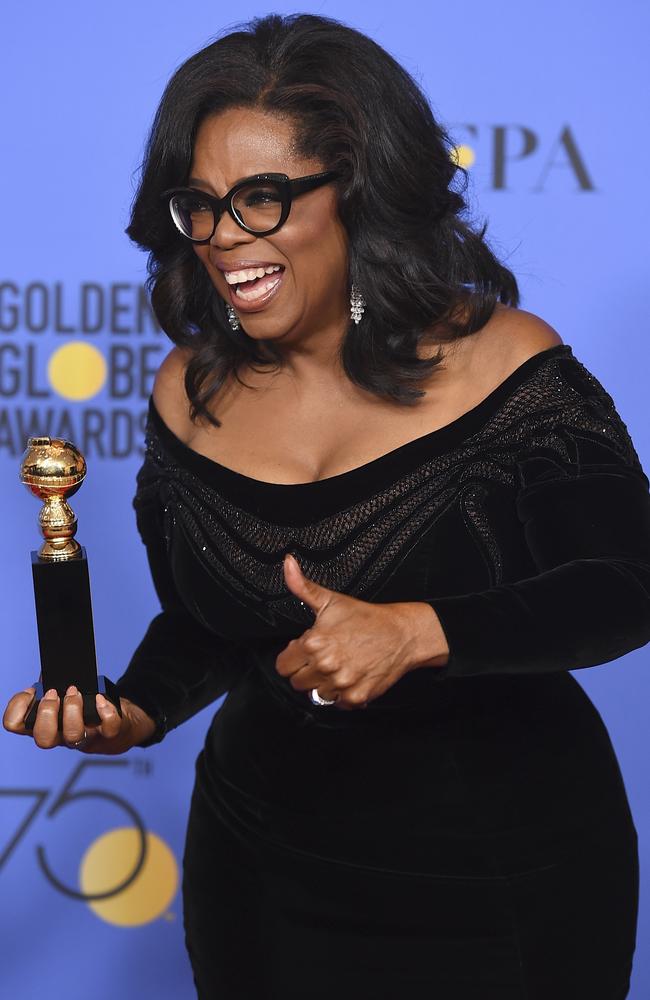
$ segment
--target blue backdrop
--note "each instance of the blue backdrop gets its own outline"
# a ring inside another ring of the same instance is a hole
[[[0,474],[4,547],[1,601],[2,702],[39,674],[29,550],[37,545],[37,504],[17,481],[25,436],[37,431],[70,437],[87,453],[88,480],[75,499],[80,539],[89,550],[98,653],[103,673],[117,678],[157,607],[130,506],[141,450],[141,419],[156,367],[168,348],[142,293],[146,262],[123,234],[145,136],[164,85],[176,66],[229,24],[222,5],[197,0],[188,8],[165,1],[54,4],[39,1],[5,10],[1,65],[3,242],[0,276]],[[307,10],[340,18],[383,44],[421,83],[471,171],[471,202],[478,217],[488,216],[492,245],[516,272],[523,292],[522,306],[549,321],[613,396],[646,469],[650,471],[650,440],[647,419],[647,184],[640,170],[650,152],[646,126],[650,7],[634,0],[611,4],[467,0],[462,4],[325,1],[311,5],[237,3],[232,14],[243,20],[260,13]],[[4,943],[0,988],[4,996],[105,997],[194,996],[182,935],[178,872],[195,759],[211,716],[210,707],[156,748],[113,759],[37,749],[30,740],[1,735],[0,938]],[[632,1000],[650,997],[650,794],[647,781],[650,648],[576,674],[605,719],[617,751],[640,837],[642,893]],[[137,810],[148,833],[147,863],[131,887],[102,901],[83,898],[111,890],[128,876],[138,846],[131,810]]]

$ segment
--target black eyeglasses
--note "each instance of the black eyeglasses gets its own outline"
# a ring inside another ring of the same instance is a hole
[[[293,197],[307,192],[328,183],[339,175],[335,171],[326,171],[293,179],[282,173],[264,173],[245,178],[238,182],[220,199],[194,188],[176,188],[165,191],[161,197],[167,199],[172,218],[179,232],[194,243],[208,243],[212,238],[222,214],[227,211],[235,222],[245,231],[258,236],[265,236],[277,231],[285,222],[289,214]]]

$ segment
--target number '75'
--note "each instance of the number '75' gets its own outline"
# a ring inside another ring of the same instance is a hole
[[[147,844],[145,827],[140,816],[130,803],[120,796],[101,789],[74,790],[76,783],[86,769],[130,766],[128,761],[106,761],[84,760],[76,766],[45,814],[46,818],[53,819],[63,810],[84,799],[101,799],[113,803],[127,814],[138,833],[139,841],[138,857],[133,869],[125,879],[111,889],[96,893],[84,893],[61,882],[53,873],[47,861],[44,847],[40,844],[35,847],[38,863],[44,875],[57,890],[70,897],[85,901],[104,899],[117,895],[135,880],[143,867],[146,857]],[[33,798],[35,802],[0,856],[0,871],[22,839],[40,811],[50,793],[49,789],[0,789],[0,797]]]

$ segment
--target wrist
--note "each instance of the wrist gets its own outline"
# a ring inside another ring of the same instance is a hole
[[[408,670],[412,670],[424,667],[444,667],[448,663],[450,652],[446,637],[439,618],[433,608],[425,602],[401,602],[399,606],[404,613],[404,621],[407,632],[407,655],[409,663]]]
[[[156,730],[156,722],[138,705],[126,698],[121,698],[123,716],[127,718],[130,730],[130,738],[133,746],[137,746],[151,739]]]

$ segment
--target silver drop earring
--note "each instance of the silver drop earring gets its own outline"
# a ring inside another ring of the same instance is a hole
[[[364,299],[356,285],[352,284],[350,299],[351,315],[352,320],[358,325],[363,314],[366,304]]]
[[[233,306],[229,303],[226,303],[226,309],[229,323],[232,330],[240,330],[240,322],[236,312]]]

